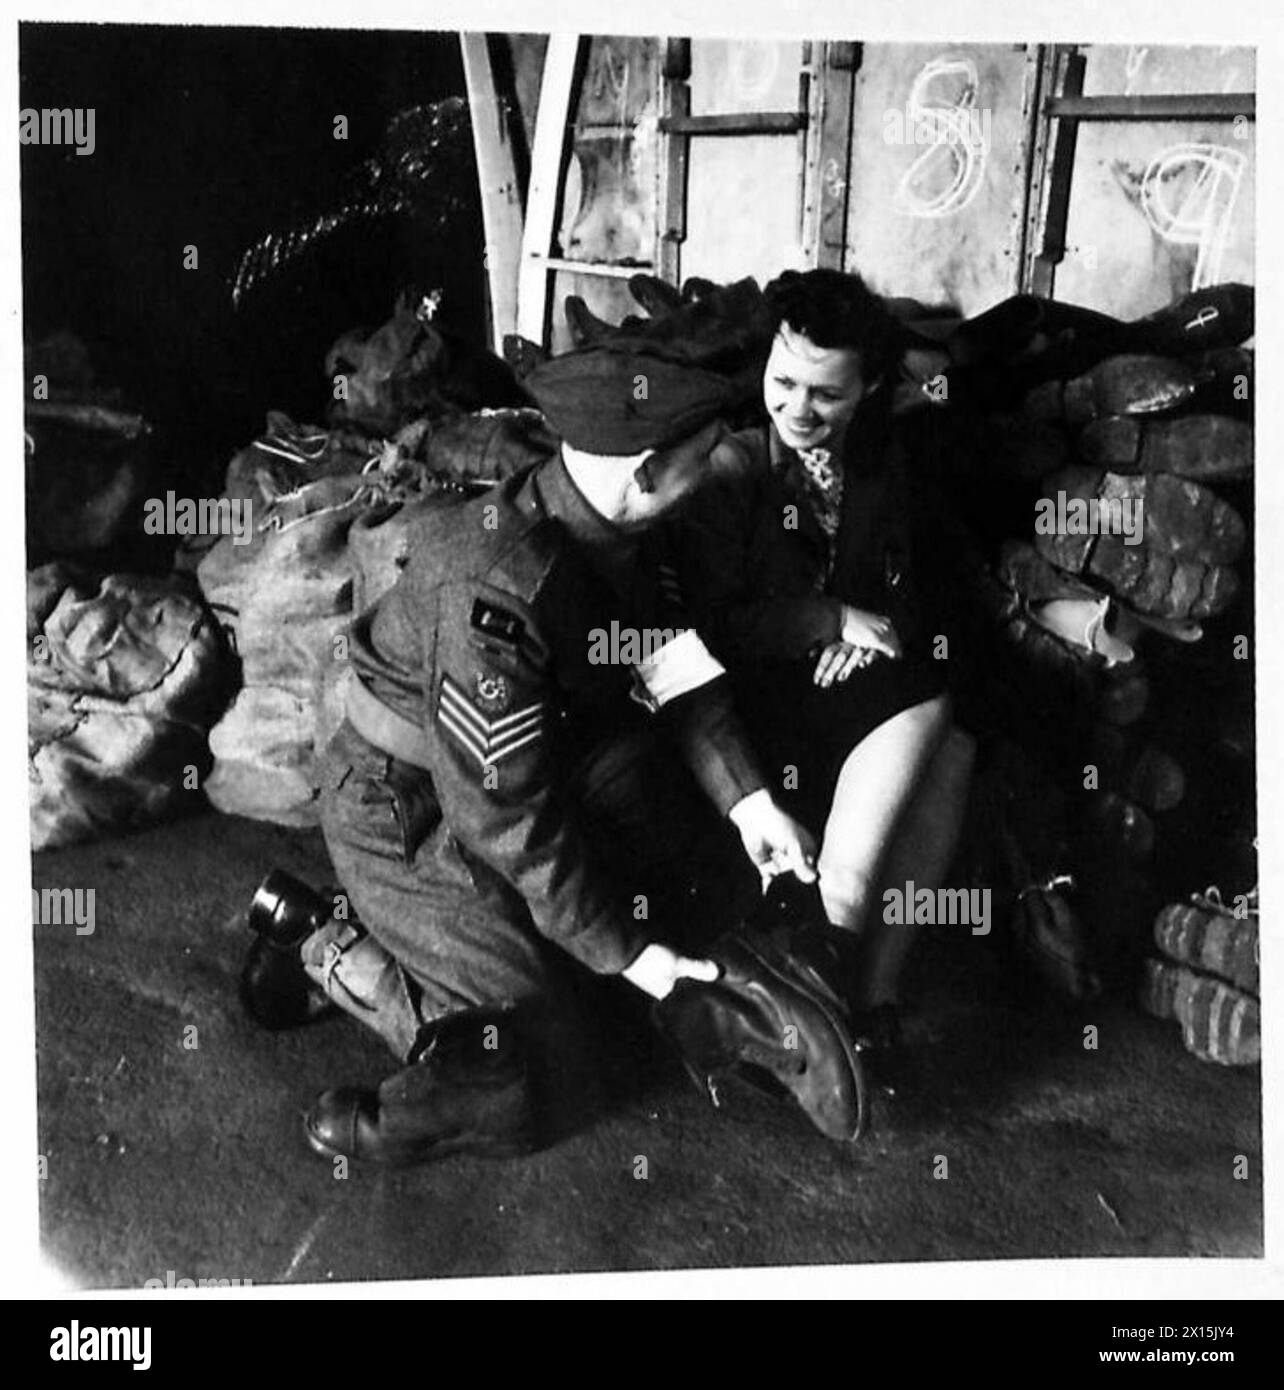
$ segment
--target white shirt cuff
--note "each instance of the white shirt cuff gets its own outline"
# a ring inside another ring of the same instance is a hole
[[[688,630],[681,633],[634,667],[647,693],[652,708],[657,709],[677,698],[725,674],[725,669],[713,656],[695,631]]]

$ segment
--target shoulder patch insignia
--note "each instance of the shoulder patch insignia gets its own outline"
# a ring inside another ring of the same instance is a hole
[[[525,623],[521,617],[484,599],[478,598],[474,603],[471,614],[471,625],[474,630],[515,646],[519,645],[525,633]]]
[[[452,738],[455,744],[468,754],[483,768],[495,765],[542,738],[545,701],[541,700],[509,713],[491,715],[480,708],[461,686],[448,675],[443,675],[435,710],[435,720]],[[500,697],[493,687],[500,686],[505,702],[511,700],[511,690],[504,678],[479,674],[475,680],[477,701],[484,699],[483,684],[495,700]]]

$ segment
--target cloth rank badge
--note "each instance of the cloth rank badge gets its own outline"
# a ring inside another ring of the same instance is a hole
[[[513,696],[509,681],[502,675],[478,672],[469,691],[449,675],[443,675],[436,708],[436,722],[452,737],[453,741],[483,767],[494,766],[535,742],[542,736],[545,701],[540,700],[510,712]]]

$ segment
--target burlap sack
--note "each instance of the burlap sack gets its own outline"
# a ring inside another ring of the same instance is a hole
[[[216,626],[202,605],[175,579],[122,575],[88,578],[53,563],[30,573],[28,588],[29,787],[33,849],[45,849],[132,827],[201,803],[200,790],[208,763],[206,734],[227,690],[226,649]]]

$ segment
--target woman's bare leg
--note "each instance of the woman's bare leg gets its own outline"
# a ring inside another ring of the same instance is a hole
[[[962,828],[975,753],[975,740],[963,731],[953,727],[939,746],[894,835],[880,883],[880,889],[891,888],[903,893],[907,879],[932,890],[941,886],[953,860]],[[862,943],[862,967],[851,999],[855,1007],[867,1009],[896,1002],[900,977],[921,929],[909,922],[888,924],[883,918],[881,890],[876,909],[870,913]]]
[[[819,857],[819,888],[829,922],[858,932],[867,924],[885,860],[902,817],[950,725],[949,697],[942,695],[902,711],[874,729],[848,755],[840,771]]]

